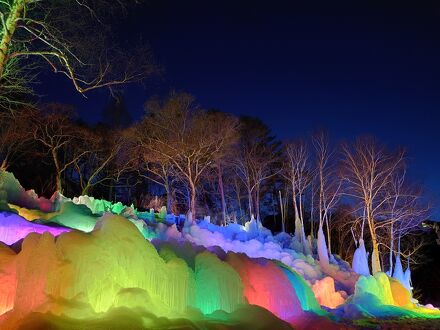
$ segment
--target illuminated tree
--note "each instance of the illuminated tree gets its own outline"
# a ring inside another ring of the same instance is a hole
[[[126,145],[126,142],[122,133],[120,130],[109,130],[106,128],[96,128],[80,127],[81,133],[82,144],[76,145],[73,151],[74,155],[72,158],[72,166],[78,177],[78,181],[81,191],[81,195],[85,195],[89,194],[92,188],[100,184],[107,184],[117,179],[126,171],[131,168],[131,164],[126,161],[127,155],[123,155],[123,150]]]
[[[167,210],[172,210],[173,206],[173,184],[176,180],[173,169],[173,165],[169,158],[163,156],[156,152],[152,153],[147,146],[147,139],[145,135],[149,133],[144,129],[142,124],[129,130],[130,148],[129,152],[131,155],[131,162],[133,169],[137,170],[138,175],[163,187],[166,195],[166,204]]]
[[[87,148],[83,148],[85,146],[84,132],[76,125],[73,122],[74,113],[72,109],[58,104],[51,104],[43,111],[34,110],[32,118],[32,132],[34,140],[42,146],[46,151],[54,166],[55,170],[55,190],[63,193],[62,175],[67,169],[81,158],[91,151]],[[77,148],[78,145],[82,148]]]
[[[285,156],[285,160],[284,164],[283,175],[288,182],[290,183],[292,192],[292,201],[294,210],[295,226],[295,236],[300,239],[306,251],[309,252],[304,229],[304,203],[305,193],[312,181],[312,173],[309,162],[309,154],[307,150],[307,144],[303,141],[300,140],[287,143],[286,142],[284,150]]]
[[[381,271],[381,267],[379,251],[379,238],[378,231],[380,227],[386,225],[389,212],[387,205],[394,195],[389,193],[390,186],[395,175],[403,163],[404,157],[403,150],[396,153],[388,152],[384,146],[380,145],[372,139],[359,139],[352,146],[344,145],[343,150],[345,156],[343,160],[344,167],[343,178],[347,185],[346,195],[352,197],[357,204],[356,210],[359,216],[362,220],[362,233],[365,220],[369,230],[373,250],[372,257],[372,269],[373,273]]]
[[[13,163],[27,152],[32,141],[32,134],[30,134],[31,127],[30,126],[30,117],[29,113],[26,109],[21,111],[17,111],[13,113],[9,112],[4,112],[0,113],[0,162],[1,160],[0,170],[6,170],[12,162]]]
[[[146,104],[146,116],[137,128],[140,146],[151,155],[152,160],[159,159],[172,165],[173,173],[188,185],[190,203],[189,208],[195,218],[197,188],[207,170],[215,164],[217,159],[223,155],[225,150],[233,141],[237,122],[234,117],[225,115],[220,119],[218,114],[204,111],[193,104],[194,100],[191,95],[183,93],[178,94],[172,93],[164,102],[152,100]]]
[[[322,230],[325,221],[327,232],[327,246],[329,254],[331,254],[331,238],[329,220],[331,216],[331,211],[335,206],[339,200],[341,189],[341,181],[337,176],[335,163],[333,162],[334,150],[331,149],[328,137],[325,132],[321,131],[314,135],[312,139],[316,155],[316,175],[318,183],[318,202],[319,224],[319,229]]]
[[[37,66],[44,63],[55,73],[60,73],[72,82],[74,88],[80,93],[103,87],[113,87],[118,85],[141,80],[154,71],[150,53],[142,46],[132,53],[117,48],[111,40],[105,19],[124,10],[124,1],[102,0],[98,1],[84,0],[0,0],[0,106],[12,109],[27,102],[28,95],[31,91],[28,83],[35,78]]]
[[[218,190],[220,195],[220,199],[222,218],[222,223],[227,224],[227,209],[225,192],[224,175],[225,170],[226,170],[233,166],[234,150],[235,144],[239,138],[239,123],[237,118],[218,111],[210,111],[209,115],[211,119],[220,126],[217,129],[224,132],[227,140],[224,147],[220,151],[215,159],[214,170],[215,168]]]
[[[406,172],[406,164],[402,164],[402,167],[393,176],[389,186],[386,207],[388,210],[388,217],[381,224],[382,229],[381,234],[383,237],[380,242],[389,250],[389,273],[393,274],[393,255],[397,259],[402,254],[407,258],[410,258],[424,243],[422,239],[418,238],[418,242],[414,242],[413,235],[421,232],[421,225],[428,215],[429,209],[429,205],[424,200],[421,188],[408,183]],[[402,253],[402,241],[405,238],[406,252]]]
[[[249,216],[254,216],[260,221],[260,200],[262,193],[263,183],[279,174],[278,166],[279,160],[279,148],[278,144],[271,135],[268,127],[258,119],[249,117],[241,117],[240,138],[233,160],[236,173],[241,180],[247,191]]]

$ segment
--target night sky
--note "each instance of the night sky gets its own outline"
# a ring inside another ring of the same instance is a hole
[[[372,134],[391,146],[405,146],[410,154],[411,177],[425,185],[436,205],[435,216],[440,218],[440,134],[438,127],[440,120],[440,1],[250,1],[238,0],[232,1],[150,0],[137,7],[122,24],[114,25],[121,40],[137,41],[141,39],[149,42],[156,59],[164,69],[162,76],[149,79],[145,86],[132,86],[125,89],[125,98],[128,109],[134,118],[139,118],[143,112],[143,104],[151,95],[166,95],[169,90],[186,91],[195,95],[200,105],[206,108],[216,108],[226,112],[256,116],[268,124],[280,139],[304,136],[317,128],[326,127],[335,141],[350,140],[359,135]],[[76,105],[79,114],[90,123],[100,121],[103,108],[110,98],[107,90],[94,92],[86,99],[74,92],[69,83],[60,76],[43,75],[43,83],[39,88],[40,92],[47,95],[44,101],[59,101]]]

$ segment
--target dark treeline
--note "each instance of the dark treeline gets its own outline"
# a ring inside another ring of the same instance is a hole
[[[59,104],[50,104],[36,109],[32,107],[1,115],[1,168],[12,171],[25,186],[47,196],[59,191],[69,197],[87,195],[135,205],[139,209],[166,207],[168,211],[177,214],[190,214],[198,219],[209,215],[212,222],[222,225],[232,222],[243,224],[253,217],[275,232],[291,232],[299,239],[301,249],[308,254],[320,229],[324,233],[329,251],[349,260],[360,239],[364,239],[372,255],[372,267],[376,269],[389,269],[395,252],[415,263],[420,262],[417,252],[423,245],[421,223],[428,215],[429,207],[423,197],[421,188],[409,182],[406,173],[406,154],[401,150],[390,150],[372,138],[360,138],[349,144],[338,145],[331,143],[324,131],[318,131],[305,140],[278,141],[273,133],[260,119],[248,117],[238,117],[215,110],[206,110],[199,107],[191,95],[183,93],[172,93],[165,99],[154,98],[145,103],[145,116],[133,124],[124,107],[122,97],[118,96],[105,108],[103,122],[92,127],[79,119],[71,107]]]

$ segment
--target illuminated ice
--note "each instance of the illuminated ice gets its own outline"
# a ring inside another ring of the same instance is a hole
[[[70,230],[66,228],[60,228],[47,226],[30,222],[18,215],[13,213],[5,212],[0,212],[0,241],[8,245],[11,245],[24,238],[30,233],[40,233],[49,232],[54,235],[57,236],[62,233]]]

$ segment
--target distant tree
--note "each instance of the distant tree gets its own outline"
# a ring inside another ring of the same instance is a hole
[[[191,95],[183,93],[172,93],[163,103],[156,99],[148,102],[146,106],[146,116],[137,128],[140,145],[152,155],[152,159],[160,159],[171,164],[174,172],[182,180],[187,183],[189,192],[190,208],[193,217],[196,217],[196,202],[197,188],[207,170],[214,165],[217,159],[222,156],[224,151],[233,141],[234,130],[225,128],[234,127],[235,119],[231,116],[224,116],[220,123],[218,115],[204,111],[194,105],[194,99]]]
[[[215,160],[214,168],[216,173],[217,184],[220,197],[222,220],[223,225],[227,223],[227,209],[225,192],[224,177],[225,170],[230,169],[233,165],[234,154],[236,143],[239,139],[239,123],[238,119],[219,111],[215,111],[211,110],[209,113],[210,118],[218,125],[217,130],[223,131],[228,140],[225,144],[225,147],[220,150]]]
[[[132,122],[132,118],[126,107],[123,95],[118,92],[114,92],[108,103],[103,111],[103,123],[109,127],[113,129],[120,129],[129,127]]]
[[[357,214],[353,209],[353,205],[343,204],[339,203],[335,208],[332,215],[332,221],[329,223],[331,230],[333,245],[333,253],[339,256],[344,260],[351,263],[355,249],[357,248],[358,237],[360,237],[360,224],[358,227]]]
[[[304,226],[305,218],[304,202],[306,191],[310,186],[313,177],[312,170],[310,166],[310,162],[308,149],[306,143],[301,140],[286,143],[284,148],[285,158],[283,171],[283,175],[288,182],[290,183],[292,192],[292,202],[294,210],[295,226],[295,236],[300,239],[306,252],[310,252],[306,238]]]
[[[174,183],[177,179],[173,170],[173,163],[166,157],[156,152],[152,153],[147,145],[148,141],[147,137],[148,133],[144,128],[142,123],[129,130],[130,148],[129,152],[132,156],[131,163],[133,167],[137,172],[139,176],[151,181],[164,188],[166,196],[166,204],[167,210],[173,210],[173,195]]]
[[[226,176],[226,185],[229,189],[231,193],[230,199],[230,203],[235,205],[234,211],[235,215],[233,215],[237,221],[237,217],[241,224],[244,224],[247,220],[247,212],[243,208],[243,203],[247,198],[243,191],[245,188],[243,183],[236,173],[233,167],[230,175]]]
[[[113,24],[115,16],[121,16],[128,1],[93,0],[2,0],[0,6],[0,105],[5,108],[18,107],[26,103],[27,95],[32,92],[28,83],[35,80],[39,65],[45,63],[56,73],[60,73],[72,82],[74,88],[80,93],[103,87],[113,87],[135,81],[139,81],[156,70],[152,64],[150,52],[143,46],[130,53],[122,48],[118,48],[110,37],[109,28],[110,24],[106,24],[106,19],[111,17]]]
[[[25,154],[29,146],[32,142],[32,137],[30,123],[30,119],[31,117],[26,109],[21,111],[17,111],[13,113],[9,112],[4,112],[0,113],[0,158],[1,162],[0,169],[5,171],[9,166],[9,165]]]
[[[62,174],[72,165],[89,152],[88,148],[84,148],[84,133],[74,122],[74,111],[69,107],[59,104],[50,104],[43,110],[35,110],[32,114],[32,132],[35,142],[39,143],[47,153],[53,164],[55,169],[55,191],[63,192]]]
[[[423,239],[418,235],[418,242],[414,242],[411,238],[414,234],[419,234],[422,232],[422,222],[428,217],[429,211],[429,204],[424,200],[421,187],[409,184],[406,173],[406,163],[403,163],[399,169],[392,177],[389,188],[387,192],[387,202],[385,207],[388,211],[386,221],[382,220],[378,229],[381,229],[381,242],[389,251],[389,273],[393,274],[393,256],[399,259],[402,252],[402,240],[406,238],[414,244],[410,244],[405,254],[405,258],[410,258],[412,254],[416,253],[418,249],[422,247],[424,243]]]
[[[334,156],[334,150],[331,148],[327,134],[323,131],[319,131],[313,136],[312,140],[315,151],[316,166],[315,173],[317,180],[317,186],[319,222],[319,229],[322,230],[325,221],[327,232],[327,247],[330,256],[331,253],[331,238],[329,221],[331,217],[331,212],[334,208],[339,200],[341,195],[341,181],[338,176],[336,165],[333,158]]]
[[[279,174],[279,144],[275,140],[267,126],[257,118],[247,117],[241,117],[240,140],[238,144],[234,159],[236,173],[241,180],[247,191],[248,199],[248,208],[249,216],[253,215],[260,221],[260,200],[264,183]]]
[[[81,195],[87,195],[96,186],[100,184],[107,184],[118,179],[124,172],[131,168],[131,163],[119,159],[123,156],[122,150],[126,144],[123,133],[119,130],[104,128],[96,128],[92,129],[87,127],[81,127],[81,136],[82,144],[75,146],[75,153],[78,157],[72,157],[72,168],[77,175],[79,184],[81,191]]]
[[[345,194],[353,199],[357,206],[356,210],[358,217],[362,219],[362,233],[365,220],[368,226],[373,251],[372,258],[372,269],[373,273],[381,271],[381,267],[379,251],[379,246],[378,227],[387,225],[388,212],[387,205],[394,195],[389,193],[390,188],[393,178],[402,165],[404,160],[405,155],[403,151],[394,152],[394,153],[387,151],[385,147],[379,144],[373,139],[368,138],[358,139],[352,146],[344,145],[343,149],[345,157],[343,160],[344,167],[343,178],[347,185],[347,190]]]

